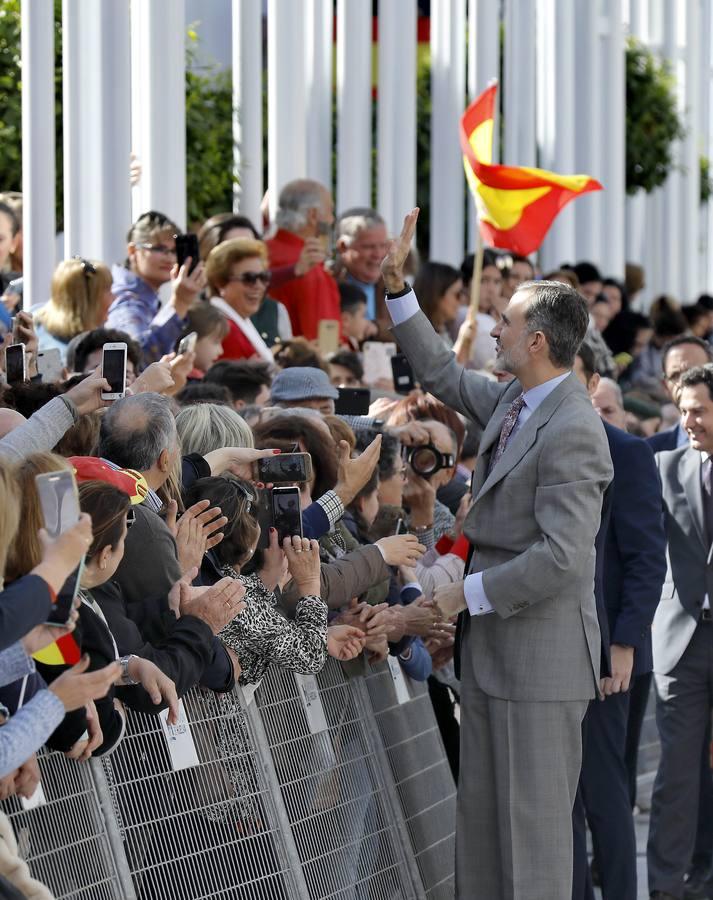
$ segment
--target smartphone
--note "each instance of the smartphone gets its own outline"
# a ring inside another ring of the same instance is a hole
[[[318,336],[317,340],[319,353],[323,356],[336,352],[339,346],[339,322],[335,320],[323,319],[318,322]]]
[[[73,473],[68,470],[40,474],[35,477],[36,488],[42,511],[45,530],[51,538],[55,539],[78,521],[80,514],[79,498]],[[83,561],[67,580],[58,594],[47,620],[48,624],[63,626],[68,621],[81,580]]]
[[[194,352],[198,338],[197,332],[193,331],[182,338],[179,344],[177,354],[181,355]]]
[[[180,268],[188,257],[191,257],[191,264],[189,270],[189,274],[194,270],[200,261],[200,254],[198,238],[196,234],[192,233],[186,233],[175,235],[175,244],[178,266]]]
[[[13,343],[6,348],[5,353],[6,358],[5,365],[6,379],[8,384],[15,384],[27,381],[27,375],[25,343]]]
[[[295,535],[303,536],[299,488],[283,486],[272,489],[272,513],[273,525],[278,533],[278,539],[281,545],[285,537],[291,537]]]
[[[261,550],[268,548],[269,544],[269,530],[273,525],[272,493],[272,489],[257,489],[256,513],[255,516],[260,528],[260,534],[256,549]]]
[[[364,381],[369,384],[373,384],[381,380],[390,381],[392,377],[390,362],[391,357],[396,353],[396,345],[391,342],[380,342],[368,341],[363,346],[363,359]]]
[[[399,518],[396,524],[395,535],[400,535],[408,533],[408,528],[403,518]]]
[[[394,385],[394,390],[400,394],[407,394],[415,388],[415,382],[412,369],[405,355],[401,354],[396,354],[390,358]]]
[[[109,382],[111,390],[108,392],[102,391],[101,396],[103,400],[116,400],[125,397],[126,381],[127,344],[123,342],[103,344],[102,365],[102,373],[105,379]]]
[[[338,388],[339,396],[335,403],[335,414],[342,415],[361,416],[368,415],[371,399],[371,392],[369,388],[343,388]]]
[[[289,482],[304,483],[312,477],[312,466],[310,453],[296,452],[293,453],[285,453],[258,460],[258,480],[264,483],[271,484]]]
[[[43,351],[39,351],[37,355],[37,369],[40,376],[44,383],[54,383],[61,380],[63,368],[61,353],[58,348],[52,348]]]

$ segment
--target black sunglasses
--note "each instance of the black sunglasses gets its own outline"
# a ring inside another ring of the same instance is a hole
[[[261,272],[257,273],[251,272],[245,272],[240,275],[231,277],[227,280],[230,282],[239,282],[253,287],[259,281],[265,286],[269,285],[271,278],[271,272]]]

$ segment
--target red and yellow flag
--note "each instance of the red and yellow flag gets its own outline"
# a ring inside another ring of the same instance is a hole
[[[72,634],[67,634],[41,650],[34,653],[33,658],[37,661],[45,665],[52,666],[75,665],[81,659],[81,653],[76,641]]]
[[[557,214],[568,202],[585,193],[603,189],[600,183],[586,175],[560,175],[537,168],[496,165],[492,164],[493,111],[498,84],[492,84],[469,106],[461,117],[460,138],[466,176],[477,206],[483,242],[492,246],[504,248],[521,255],[527,255],[538,249]]]

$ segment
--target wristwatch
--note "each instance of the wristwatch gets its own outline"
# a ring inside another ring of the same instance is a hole
[[[139,658],[134,654],[130,654],[122,657],[118,660],[121,666],[121,678],[123,686],[130,686],[138,684],[136,680],[132,679],[129,673],[129,667],[131,660]]]

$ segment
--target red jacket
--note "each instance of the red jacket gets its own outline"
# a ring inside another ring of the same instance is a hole
[[[243,359],[249,359],[256,355],[257,351],[246,336],[234,322],[226,318],[229,326],[229,334],[222,340],[223,351],[220,359],[236,360]]]
[[[306,275],[293,278],[270,291],[270,295],[284,304],[290,315],[294,336],[303,336],[309,340],[317,339],[318,333],[318,324],[321,319],[341,321],[339,292],[337,284],[333,277],[325,271],[323,264],[312,268]],[[298,236],[280,228],[273,238],[266,241],[269,255],[271,269],[294,265],[298,260],[305,242]]]

